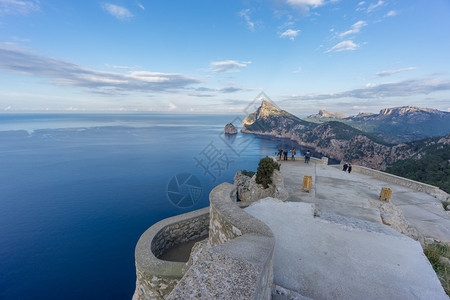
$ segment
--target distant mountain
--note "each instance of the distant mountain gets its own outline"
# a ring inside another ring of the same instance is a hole
[[[377,114],[361,113],[355,116],[350,116],[344,117],[337,113],[322,113],[312,115],[304,119],[306,121],[321,123],[331,121],[339,121],[358,129],[370,133],[375,136],[388,142],[395,143],[417,140],[434,136],[443,136],[450,132],[450,112],[441,111],[434,109],[422,108],[414,106],[406,106],[402,107],[387,108],[383,109]]]
[[[419,142],[394,145],[386,143],[370,134],[338,121],[331,121],[320,124],[310,122],[302,120],[291,114],[278,108],[268,101],[263,101],[261,105],[256,112],[249,115],[243,122],[242,132],[286,138],[292,139],[302,146],[312,148],[316,151],[334,159],[353,163],[377,169],[384,169],[397,161],[410,158],[420,152],[421,147],[425,146],[427,142]]]
[[[320,109],[318,114],[314,114],[308,117],[308,118],[315,119],[321,119],[326,118],[330,119],[330,118],[334,119],[338,119],[347,118],[348,116],[339,112],[335,113]]]

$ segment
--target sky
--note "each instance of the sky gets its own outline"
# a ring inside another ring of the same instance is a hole
[[[412,105],[450,112],[450,1],[446,0],[384,0],[362,1],[338,0],[183,0],[108,0],[104,1],[88,0],[0,0],[0,113],[35,112],[117,112],[207,114],[239,114],[246,111],[262,92],[280,107],[301,117],[316,113],[319,109],[351,115],[361,112],[377,112],[382,108]]]

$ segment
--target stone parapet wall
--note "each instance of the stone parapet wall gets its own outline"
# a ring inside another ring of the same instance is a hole
[[[215,188],[210,194],[210,213],[209,238],[208,245],[201,252],[167,299],[206,299],[210,298],[223,299],[270,299],[273,280],[273,255],[275,240],[272,232],[268,226],[239,208],[235,202],[235,187],[227,183],[223,183]]]
[[[235,188],[233,185],[224,183],[215,188],[210,194],[210,211],[209,242],[212,247],[226,242],[239,236],[249,233],[259,234],[264,236],[273,237],[273,234],[267,225],[246,213],[246,212],[237,206],[234,200]]]
[[[361,166],[352,165],[352,171],[359,174],[368,175],[374,178],[391,183],[397,184],[403,186],[422,192],[432,195],[439,199],[444,200],[449,198],[449,194],[441,190],[437,187],[402,177],[369,168]],[[334,165],[333,167],[342,169],[342,165]]]
[[[209,208],[207,207],[202,209],[165,219],[151,226],[140,238],[136,247],[135,254],[136,271],[137,275],[136,289],[132,300],[155,299],[165,299],[182,277],[184,268],[186,264],[182,262],[174,262],[158,259],[168,248],[203,236],[207,237],[209,224]]]

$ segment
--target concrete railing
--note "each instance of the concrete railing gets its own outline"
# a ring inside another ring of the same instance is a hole
[[[235,202],[235,187],[227,183],[223,183],[215,188],[210,194],[210,212],[209,245],[192,265],[167,299],[211,298],[224,299],[270,299],[273,276],[273,253],[275,240],[272,232],[268,226],[239,208]]]
[[[182,277],[184,268],[187,263],[179,262],[166,261],[159,259],[164,252],[171,247],[203,236],[207,237],[209,224],[209,206],[202,209],[165,219],[155,224],[142,234],[137,244],[135,252],[135,260],[137,277],[135,294],[133,296],[133,300],[153,299],[165,299]]]
[[[403,186],[422,192],[426,193],[439,198],[448,199],[449,195],[435,186],[423,183],[402,177],[369,168],[361,166],[356,165],[352,165],[352,171],[359,174],[368,175],[374,178],[391,183]],[[342,165],[334,165],[334,167],[342,169]]]
[[[315,163],[318,164],[328,165],[328,157],[323,156],[323,157],[319,159],[320,158],[310,157],[310,161]],[[303,162],[304,160],[304,156],[296,156],[295,159],[296,161]],[[272,156],[272,157],[275,161],[279,161],[279,156]],[[290,160],[290,157],[288,157],[288,160]]]

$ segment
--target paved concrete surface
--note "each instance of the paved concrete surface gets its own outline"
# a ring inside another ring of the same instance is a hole
[[[355,220],[344,225],[313,217],[314,205],[308,203],[282,202],[267,197],[244,209],[250,214],[266,223],[274,233],[276,241],[274,255],[274,284],[292,290],[313,299],[448,299],[439,281],[425,256],[419,243],[374,220],[370,221],[341,216],[345,220]],[[317,203],[321,204],[322,210],[328,210],[328,213],[343,213],[347,210],[337,209],[338,197],[331,201],[331,206],[327,208],[325,194],[317,192],[324,198],[316,197]],[[353,198],[351,202],[344,202],[351,208],[358,208],[360,212],[366,212],[367,219],[371,219],[374,214],[363,202]],[[291,200],[315,202],[313,197],[294,193]],[[291,186],[289,179],[284,182],[295,192],[295,187]],[[348,175],[331,172],[339,177]],[[304,172],[312,171],[311,165]],[[317,174],[324,173],[318,170]],[[320,180],[318,175],[316,181]],[[295,175],[293,170],[289,170]],[[322,186],[318,184],[318,189]]]
[[[306,164],[301,161],[281,161],[281,171],[284,177],[285,185],[289,195],[288,201],[314,203],[318,211],[318,216],[339,216],[373,222],[382,222],[378,209],[370,204],[371,200],[377,201],[382,187],[388,187],[392,189],[391,203],[400,208],[409,224],[416,228],[425,237],[439,240],[446,243],[450,243],[450,213],[444,210],[440,201],[430,195],[401,186],[379,180],[367,175],[344,172],[337,168],[313,163]],[[312,193],[301,192],[303,175],[311,175],[313,179]]]

